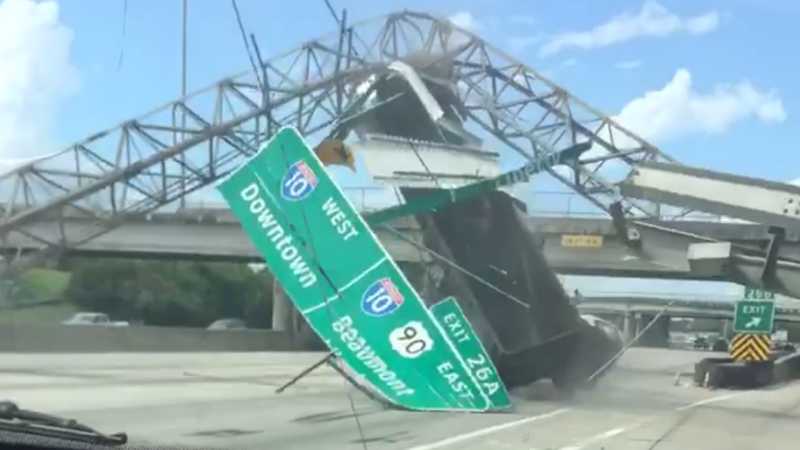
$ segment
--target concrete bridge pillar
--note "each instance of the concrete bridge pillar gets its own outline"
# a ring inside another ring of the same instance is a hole
[[[669,332],[670,318],[666,316],[661,316],[656,319],[655,315],[646,314],[641,316],[641,323],[638,325],[643,329],[647,326],[647,331],[642,334],[637,342],[637,346],[648,347],[667,347],[669,343]]]
[[[294,313],[294,309],[293,304],[280,284],[276,280],[273,284],[273,302],[272,325],[272,329],[276,331],[284,331],[293,334],[295,326]]]
[[[623,319],[623,332],[624,338],[626,343],[631,341],[637,333],[638,327],[638,323],[635,319],[634,314],[630,312],[625,312]]]

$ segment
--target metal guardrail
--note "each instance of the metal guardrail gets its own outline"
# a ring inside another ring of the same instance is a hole
[[[743,294],[717,295],[706,293],[672,292],[668,292],[660,291],[656,289],[652,291],[627,291],[579,290],[581,296],[588,299],[617,298],[627,298],[649,300],[654,300],[673,299],[681,301],[693,301],[709,303],[733,303],[743,299]],[[779,306],[784,307],[793,307],[800,308],[800,300],[780,295],[776,295],[776,301]],[[571,294],[575,289],[568,289]]]
[[[586,298],[642,298],[665,299],[692,300],[715,302],[733,302],[741,299],[742,295],[712,295],[701,293],[673,292],[674,293],[659,291],[605,291],[601,290],[593,291],[587,291],[579,290],[582,296]]]
[[[527,204],[529,215],[543,217],[597,219],[605,219],[609,218],[608,214],[591,204],[581,196],[573,192],[555,191],[521,190],[514,190],[516,196]],[[395,189],[388,187],[345,187],[341,188],[359,211],[369,211],[381,209],[401,203],[401,199]],[[229,209],[226,203],[218,198],[209,198],[197,199],[190,195],[185,202],[184,209],[196,214],[208,213],[212,215]],[[701,213],[692,213],[683,217],[671,217],[667,214],[662,214],[662,220],[707,222],[711,223],[736,222],[735,220],[716,215]],[[177,204],[162,207],[156,214],[178,213],[180,210]],[[4,203],[0,200],[0,211],[4,211]],[[102,210],[99,204],[96,211]]]
[[[609,217],[607,213],[596,208],[579,195],[575,193],[567,192],[530,190],[531,191],[516,191],[521,200],[526,203],[530,215],[543,217],[586,218],[604,219]],[[342,189],[358,210],[367,211],[381,209],[401,203],[399,195],[393,188],[385,187],[343,187]],[[186,208],[196,210],[228,210],[227,204],[220,200],[207,200],[193,201],[190,199],[186,201]],[[701,213],[693,213],[684,217],[676,218],[665,215],[664,220],[698,221],[704,222],[719,223],[726,221],[724,217],[716,215]]]

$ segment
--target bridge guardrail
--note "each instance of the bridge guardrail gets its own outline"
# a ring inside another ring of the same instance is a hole
[[[530,215],[545,217],[589,218],[606,219],[608,215],[587,202],[583,197],[575,193],[554,191],[523,190],[516,192],[523,194],[518,196],[526,203]],[[364,187],[342,187],[346,194],[358,209],[363,211],[376,210],[395,205],[400,202],[398,195],[393,188],[376,186]],[[693,213],[683,217],[672,217],[664,214],[664,220],[696,221],[716,223],[726,222],[726,218],[717,215],[702,213]],[[221,200],[214,200],[186,201],[186,208],[201,210],[214,210],[227,209],[226,204]]]
[[[578,194],[572,192],[556,191],[518,190],[516,194],[528,207],[529,215],[544,217],[581,218],[607,219],[608,215],[595,207]],[[390,187],[370,186],[352,186],[342,188],[357,208],[363,211],[375,210],[398,204],[399,200],[394,189]],[[199,199],[190,195],[184,204],[184,209],[200,212],[206,211],[211,213],[228,209],[225,203],[215,197]],[[729,222],[733,221],[717,215],[696,212],[683,217],[672,217],[667,214],[662,214],[662,220],[695,221],[716,223]],[[158,213],[177,212],[180,206],[176,203],[161,208]],[[5,200],[0,196],[0,211],[4,210]],[[97,210],[103,209],[98,205]]]

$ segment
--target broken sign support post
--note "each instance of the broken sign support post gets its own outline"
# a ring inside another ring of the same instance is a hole
[[[321,366],[325,364],[328,360],[334,356],[334,352],[329,352],[324,358],[305,369],[289,381],[277,389],[274,393],[279,394],[285,390],[295,384],[303,378]]]

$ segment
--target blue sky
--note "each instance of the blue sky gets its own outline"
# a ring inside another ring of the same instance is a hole
[[[800,3],[783,0],[608,1],[576,0],[570,2],[493,0],[416,0],[371,2],[360,0],[331,0],[336,9],[347,8],[351,19],[361,19],[400,9],[427,11],[453,20],[557,82],[579,98],[619,120],[683,162],[719,170],[784,181],[800,178],[800,167],[793,163],[797,151],[791,131],[798,129],[796,114],[800,100],[800,65],[790,56],[796,52],[792,43],[800,42]],[[180,90],[180,0],[129,0],[124,22],[122,0],[63,0],[57,3],[26,0],[1,0],[0,5],[0,160],[44,154],[179,97]],[[189,0],[189,91],[245,69],[249,65],[229,0]],[[248,31],[256,32],[263,54],[272,55],[336,28],[322,0],[299,0],[278,4],[262,0],[237,0]],[[547,181],[534,180],[537,189],[550,188]],[[619,289],[639,289],[628,283]]]

